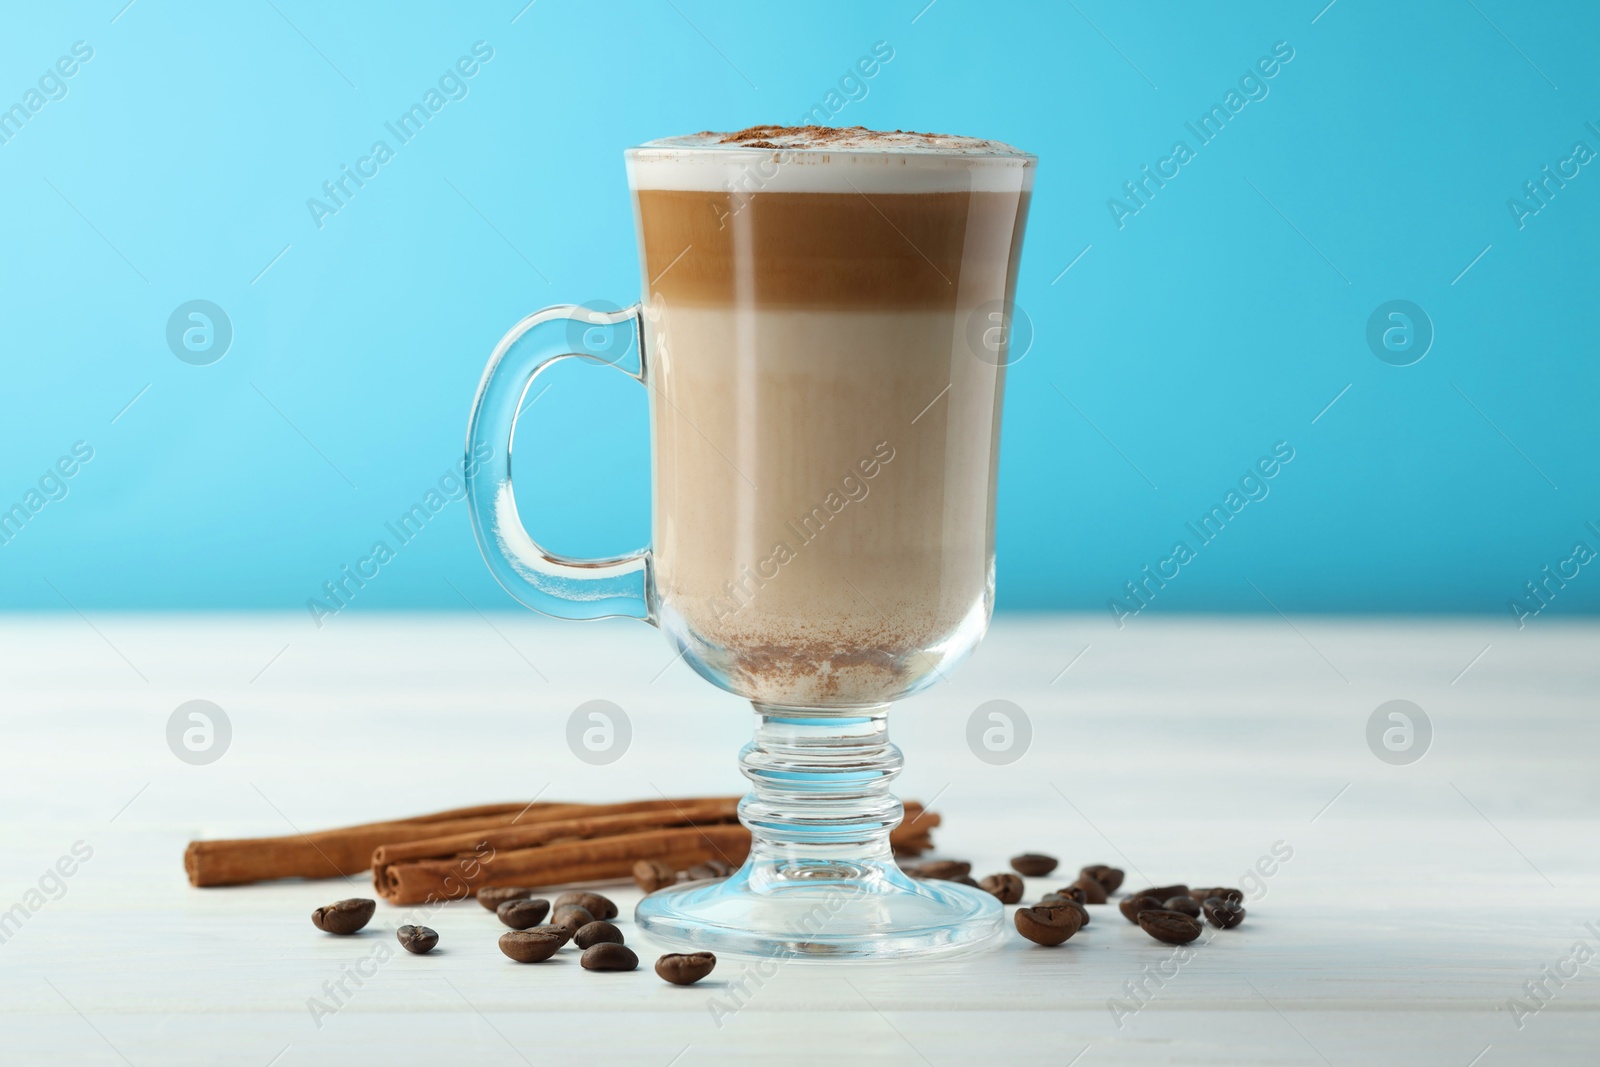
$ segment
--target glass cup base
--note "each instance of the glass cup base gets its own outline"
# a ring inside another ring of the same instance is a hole
[[[892,960],[922,958],[978,949],[999,936],[1004,918],[1003,908],[993,895],[955,882],[911,879],[891,861],[753,860],[727,879],[682,883],[645,896],[635,910],[635,922],[652,937],[675,947],[734,955],[827,961],[850,959]]]

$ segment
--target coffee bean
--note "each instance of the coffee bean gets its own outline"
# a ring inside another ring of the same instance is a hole
[[[1043,905],[1057,905],[1070,906],[1079,912],[1082,925],[1088,925],[1090,921],[1090,913],[1082,903],[1057,893],[1049,893],[1042,897],[1039,903]]]
[[[686,873],[690,881],[694,881],[728,877],[732,872],[733,868],[728,864],[720,860],[712,859],[691,866]]]
[[[1056,895],[1066,899],[1070,899],[1080,904],[1085,903],[1085,894],[1083,888],[1078,885],[1070,885],[1054,891],[1054,895]]]
[[[1075,885],[1083,890],[1084,896],[1084,903],[1093,905],[1104,904],[1108,899],[1108,894],[1103,885],[1093,878],[1082,874]]]
[[[592,913],[580,905],[572,904],[567,904],[557,907],[551,917],[551,924],[565,928],[574,934],[582,927],[596,921]]]
[[[526,899],[528,898],[507,900],[499,905],[496,914],[501,922],[515,930],[525,930],[541,923],[550,911],[550,902],[542,898]]]
[[[1203,906],[1206,919],[1214,926],[1224,930],[1238,925],[1245,916],[1245,909],[1237,902],[1214,897],[1207,900]]]
[[[716,965],[716,956],[710,952],[697,952],[682,954],[674,953],[662,955],[655,964],[655,972],[663,979],[676,985],[691,985],[710,974]]]
[[[621,944],[609,942],[604,942],[593,945],[583,951],[580,961],[583,968],[595,971],[630,971],[636,969],[638,962],[637,956],[632,950]]]
[[[1069,902],[1064,904],[1054,905],[1041,904],[1031,907],[1019,908],[1014,914],[1014,924],[1019,933],[1029,940],[1042,945],[1053,946],[1058,945],[1070,938],[1082,927],[1081,915],[1076,904]]]
[[[535,897],[536,890],[531,888],[512,886],[504,887],[484,887],[477,891],[476,898],[483,907],[491,911],[497,911],[500,904],[508,900],[527,899]]]
[[[558,926],[550,924],[545,924],[530,928],[527,932],[556,937],[562,946],[572,939],[573,931],[563,926]]]
[[[597,920],[579,928],[573,936],[573,942],[580,949],[587,949],[595,944],[606,943],[624,944],[624,937],[620,930],[609,921]]]
[[[1198,938],[1204,927],[1196,919],[1181,912],[1161,909],[1149,909],[1138,912],[1137,923],[1147,934],[1160,941],[1177,945],[1186,944]]]
[[[1058,860],[1050,855],[1031,853],[1025,853],[1010,858],[1010,866],[1019,874],[1030,877],[1041,877],[1049,874],[1058,866]]]
[[[1162,908],[1166,910],[1178,911],[1193,917],[1198,917],[1201,913],[1201,907],[1200,902],[1189,896],[1174,896],[1163,902]]]
[[[1142,889],[1130,895],[1135,896],[1150,896],[1162,901],[1174,896],[1190,895],[1189,887],[1181,884],[1165,886],[1153,887]]]
[[[905,873],[917,878],[937,880],[959,880],[970,875],[971,867],[970,862],[950,860],[934,860],[902,867]]]
[[[318,929],[332,934],[343,935],[353,934],[365,927],[375,913],[376,901],[365,898],[349,898],[314,910],[311,921]]]
[[[1145,910],[1162,908],[1162,902],[1151,896],[1140,894],[1136,894],[1124,898],[1119,904],[1119,911],[1131,922],[1137,923],[1137,917],[1139,913]]]
[[[1014,904],[1022,899],[1024,884],[1018,875],[1008,872],[1003,872],[990,875],[979,881],[978,887],[992,894],[1004,904]]]
[[[644,859],[636,862],[633,868],[633,876],[636,883],[642,891],[648,893],[673,884],[676,880],[676,872],[671,866],[658,860]]]
[[[397,939],[406,950],[414,954],[426,954],[438,944],[439,934],[432,929],[424,926],[402,925],[396,931]]]
[[[1103,886],[1108,895],[1116,892],[1123,883],[1125,875],[1122,869],[1100,864],[1084,867],[1080,872],[1080,876],[1088,875]]]
[[[529,930],[508,932],[500,936],[498,944],[503,954],[520,963],[534,963],[549,959],[565,943],[566,937],[550,932],[548,928],[541,927]]]
[[[1233,888],[1216,887],[1203,890],[1205,891],[1191,890],[1190,895],[1203,902],[1213,898],[1236,903],[1243,903],[1244,895],[1241,890]]]
[[[558,909],[565,905],[574,904],[585,908],[598,920],[609,920],[616,917],[618,913],[617,907],[613,901],[599,893],[584,891],[574,891],[561,894],[554,902],[554,907]]]

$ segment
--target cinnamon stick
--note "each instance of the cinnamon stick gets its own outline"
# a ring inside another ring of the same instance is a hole
[[[374,884],[382,893],[388,867],[424,859],[446,859],[460,856],[485,855],[540,846],[556,841],[589,839],[670,827],[733,824],[737,817],[737,798],[678,801],[671,810],[587,815],[469,833],[457,833],[415,841],[385,844],[374,850],[371,859]]]
[[[661,799],[610,804],[534,803],[518,802],[454,809],[400,820],[370,823],[309,833],[264,838],[191,841],[185,849],[184,864],[190,883],[198,887],[235,885],[293,877],[316,879],[353,875],[369,868],[374,850],[379,846],[461,834],[468,834],[583,815],[621,814],[644,811],[665,811],[694,801]]]
[[[191,884],[200,887],[242,884],[289,877],[320,878],[352,875],[372,865],[380,894],[402,893],[401,883],[423,885],[432,876],[435,885],[414,892],[456,896],[463,885],[515,884],[548,863],[515,855],[533,850],[550,859],[556,879],[543,884],[627,875],[638,858],[659,858],[684,867],[713,858],[738,863],[749,850],[749,833],[736,821],[738,797],[713,797],[635,801],[611,804],[507,803],[456,809],[404,819],[280,837],[189,842],[183,862]],[[896,854],[915,855],[931,847],[930,829],[939,824],[939,816],[908,800],[903,821],[889,837]],[[463,866],[485,866],[482,856],[517,856],[464,883],[458,872],[447,886],[444,879]],[[389,872],[423,862],[444,865],[404,877]],[[667,853],[643,842],[654,837],[666,841]],[[585,855],[582,845],[609,842]],[[624,837],[621,854],[608,843]],[[551,852],[556,845],[580,847]]]
[[[426,859],[386,865],[375,888],[390,904],[405,905],[462,898],[487,885],[551,886],[583,881],[627,877],[637,859],[656,858],[689,864],[717,858],[736,866],[742,862],[750,847],[750,832],[738,823],[694,827],[688,826],[653,829],[495,852],[489,855]]]

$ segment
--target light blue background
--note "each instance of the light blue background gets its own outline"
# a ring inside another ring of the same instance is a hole
[[[880,40],[895,54],[834,122],[979,134],[1019,144],[1041,157],[1018,297],[1038,335],[1008,384],[998,531],[1000,607],[1106,610],[1106,603],[1279,440],[1296,458],[1153,602],[1149,611],[1497,612],[1580,538],[1600,549],[1600,474],[1595,427],[1600,166],[1589,165],[1519,230],[1505,202],[1600,124],[1600,11],[1592,5],[1473,0],[1189,4],[925,2],[770,5],[702,0],[402,5],[105,0],[7,6],[0,34],[0,107],[16,101],[80,39],[95,55],[0,151],[0,401],[0,506],[10,506],[79,439],[94,447],[94,459],[0,553],[0,608],[254,608],[298,610],[433,485],[459,455],[468,405],[491,345],[521,315],[545,303],[634,299],[639,282],[620,150],[654,136],[799,118]],[[585,554],[628,550],[648,534],[645,394],[619,375],[579,367],[560,375],[519,440],[519,489],[552,547]],[[510,607],[477,557],[463,504],[452,503],[359,594],[355,609]],[[481,39],[495,58],[321,230],[305,203]],[[1295,58],[1120,231],[1106,201],[1160,157],[1279,40]],[[1403,369],[1380,362],[1364,341],[1368,314],[1393,297],[1421,304],[1438,333],[1426,359]],[[173,308],[198,297],[225,307],[236,334],[225,359],[199,368],[175,359],[163,336]],[[1586,569],[1556,596],[1547,615],[1597,609],[1600,577]]]

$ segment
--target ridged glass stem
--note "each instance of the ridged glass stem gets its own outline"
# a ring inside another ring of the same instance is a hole
[[[835,710],[755,705],[757,723],[754,738],[741,752],[741,769],[754,788],[740,803],[740,820],[753,834],[752,867],[777,867],[773,874],[785,878],[843,877],[867,864],[892,863],[889,834],[903,817],[903,805],[888,789],[904,763],[899,749],[887,739],[887,704],[865,709]]]

